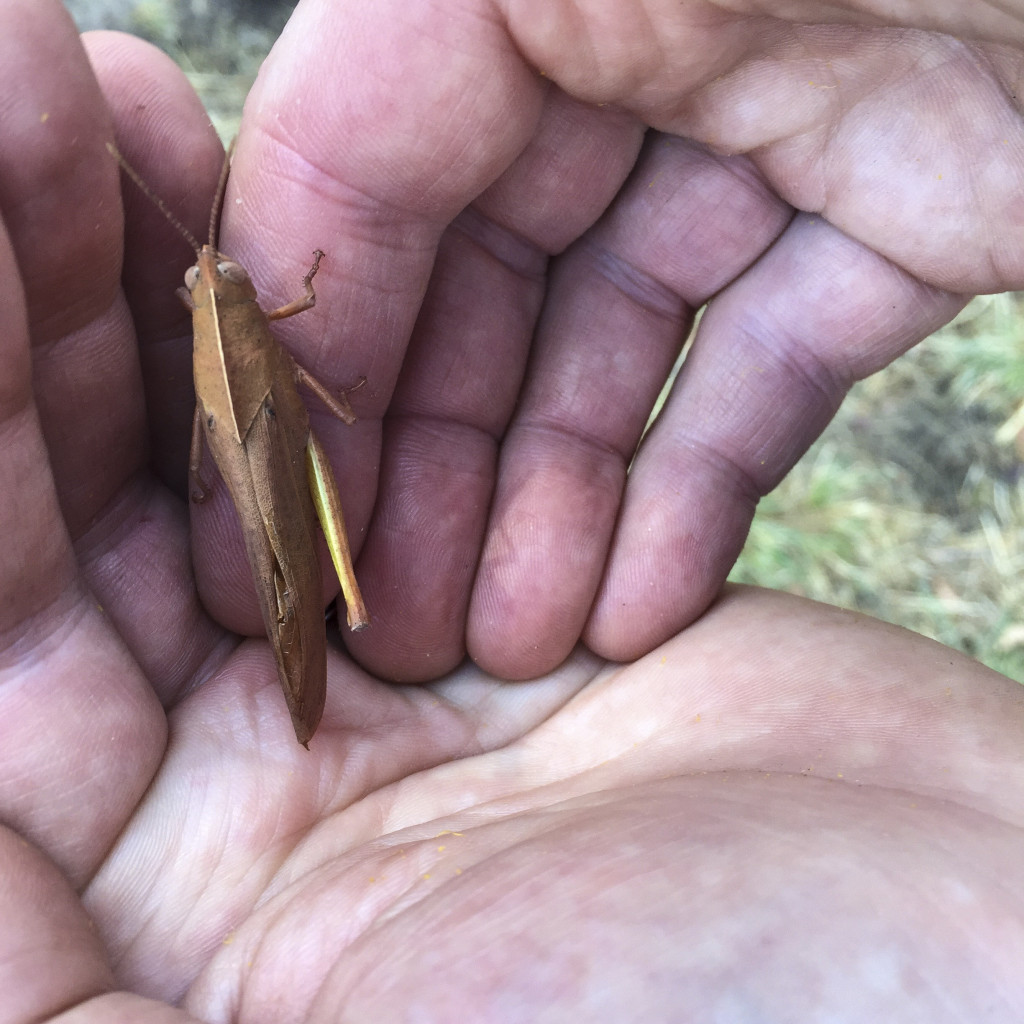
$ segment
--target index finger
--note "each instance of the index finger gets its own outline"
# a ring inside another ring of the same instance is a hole
[[[428,6],[390,1],[371,5],[312,3],[300,5],[269,58],[246,104],[224,215],[224,245],[255,271],[269,304],[290,295],[295,283],[277,254],[329,248],[318,282],[317,321],[347,325],[346,336],[315,343],[314,334],[297,322],[281,323],[281,336],[320,378],[345,383],[344,370],[327,357],[343,339],[343,363],[371,377],[371,386],[357,400],[378,410],[383,407],[426,286],[440,234],[456,213],[500,174],[525,144],[540,113],[545,84],[529,72],[497,24],[467,25]]]
[[[107,112],[68,13],[54,0],[18,0],[0,6],[0,90],[18,101],[0,108],[0,211],[0,311],[5,328],[0,339],[0,610],[0,821],[37,844],[78,884],[94,870],[147,785],[162,755],[166,723],[152,691],[97,595],[86,580],[71,544],[90,526],[106,536],[125,533],[118,513],[119,488],[135,467],[137,449],[130,354],[125,355],[123,315],[117,303],[121,227],[115,167],[102,146],[111,129]],[[126,393],[103,394],[98,376],[106,368]]]
[[[225,204],[221,247],[249,268],[265,309],[295,298],[299,269],[316,248],[327,252],[316,281],[316,305],[301,316],[275,323],[274,332],[305,368],[335,392],[367,379],[349,398],[358,418],[352,428],[333,421],[315,400],[309,404],[313,426],[331,455],[343,493],[346,519],[355,552],[375,504],[381,460],[383,423],[435,262],[440,237],[451,220],[510,164],[532,135],[548,86],[527,69],[499,26],[470,18],[442,17],[429,4],[301,4],[276,46],[247,102]],[[360,580],[377,627],[360,637],[360,646],[392,646],[388,623],[390,585],[379,570]],[[421,495],[399,499],[403,508],[415,507],[421,528],[442,518]],[[404,548],[405,524],[389,520],[387,549]],[[423,536],[415,531],[410,547],[424,551]],[[472,514],[486,517],[486,494]],[[402,473],[402,487],[416,476]]]

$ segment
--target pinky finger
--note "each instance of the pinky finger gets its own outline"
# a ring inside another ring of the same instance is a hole
[[[824,429],[854,382],[876,372],[954,316],[968,297],[928,286],[818,218],[800,215],[758,263],[717,298],[708,309],[674,392],[633,466],[607,570],[584,635],[601,656],[623,661],[641,656],[699,616],[718,593],[744,543],[758,499],[774,488]]]

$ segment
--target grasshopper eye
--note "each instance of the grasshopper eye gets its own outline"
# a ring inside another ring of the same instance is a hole
[[[242,266],[232,261],[223,261],[218,263],[217,267],[220,275],[229,281],[236,284],[245,284],[248,280],[248,274]]]
[[[184,277],[185,285],[189,292],[193,291],[199,281],[200,273],[198,265],[194,265],[186,270]]]

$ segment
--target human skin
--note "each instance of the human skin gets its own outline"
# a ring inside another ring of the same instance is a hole
[[[249,267],[268,308],[294,297],[314,247],[326,248],[315,309],[280,325],[280,336],[318,377],[338,387],[366,376],[351,429],[312,413],[336,460],[375,626],[330,655],[327,712],[308,753],[294,742],[226,496],[189,508],[185,472],[192,405],[187,318],[174,295],[190,253],[148,203],[122,182],[103,144],[113,136],[156,191],[201,236],[221,153],[194,96],[167,58],[123,35],[78,36],[53,0],[11,0],[0,7],[0,532],[0,1022],[219,1021],[1019,1021],[1024,1013],[1023,700],[1020,686],[935,643],[868,619],[766,591],[720,588],[755,501],[810,442],[851,380],[885,363],[981,291],[1022,285],[1019,115],[1012,102],[1021,34],[1011,6],[966,24],[963,4],[904,6],[906,22],[990,39],[976,44],[870,25],[870,10],[829,5],[830,28],[799,28],[735,5],[640,5],[308,4],[296,15],[249,101],[225,211],[221,247]],[[624,485],[624,466],[694,307],[716,296],[682,383]]]
[[[469,656],[496,675],[529,679],[558,665],[580,638],[603,657],[632,660],[681,629],[711,603],[742,545],[756,502],[778,482],[826,424],[853,381],[883,366],[955,313],[969,294],[1024,284],[1024,203],[1019,186],[1024,144],[1017,104],[1021,24],[1007,14],[967,26],[961,4],[907,6],[907,20],[1000,39],[991,44],[871,25],[870,10],[853,10],[854,25],[793,25],[741,4],[390,3],[301,6],[256,84],[244,116],[223,238],[274,300],[294,294],[301,261],[317,246],[331,250],[318,280],[319,314],[281,327],[283,338],[339,386],[369,379],[353,397],[363,428],[341,432],[356,524],[367,524],[359,566],[376,625],[349,645],[362,666],[403,682],[436,678]],[[216,589],[248,590],[242,561],[216,544],[202,547],[201,590],[220,621],[252,634],[259,616],[251,598],[227,619]],[[715,298],[673,398],[625,477],[652,404],[699,306]],[[165,146],[163,126],[146,127],[135,114],[137,161]],[[202,511],[223,524],[233,514],[223,503]]]

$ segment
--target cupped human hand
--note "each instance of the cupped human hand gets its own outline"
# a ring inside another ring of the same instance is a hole
[[[1024,146],[1016,84],[1023,38],[1020,5],[905,4],[898,23],[867,4],[789,4],[780,16],[761,3],[386,2],[370,4],[310,0],[300,5],[263,70],[246,107],[224,222],[224,243],[279,297],[294,295],[310,250],[325,248],[316,315],[281,326],[291,347],[338,387],[368,380],[352,397],[363,427],[326,429],[351,477],[361,576],[376,624],[348,646],[363,666],[399,681],[433,679],[469,655],[490,672],[525,679],[558,665],[580,638],[603,657],[636,658],[694,619],[713,600],[741,547],[757,500],[777,483],[827,423],[852,383],[883,366],[957,312],[971,293],[1024,287],[1024,234],[1019,182]],[[649,414],[699,308],[712,300],[673,396],[640,446]]]
[[[466,661],[428,686],[399,687],[366,671],[374,657],[411,661],[382,600],[380,652],[331,653],[326,717],[308,752],[295,743],[268,647],[251,624],[236,530],[217,496],[198,511],[192,558],[185,467],[191,405],[187,319],[173,294],[189,253],[143,197],[120,178],[104,145],[112,136],[192,230],[202,234],[221,152],[193,96],[167,59],[128,38],[103,34],[86,39],[91,65],[59,3],[15,0],[0,9],[0,139],[0,304],[6,329],[0,339],[0,527],[5,539],[0,567],[0,1021],[307,1021],[674,1019],[683,1005],[698,1015],[907,1020],[1020,1019],[1024,875],[1020,867],[1024,701],[1019,687],[949,650],[870,620],[770,593],[731,589],[694,625],[630,664],[609,663],[579,644],[553,672],[528,683],[506,683]],[[363,578],[380,581],[371,546],[403,528],[396,474],[418,431],[458,435],[458,420],[414,411],[418,373],[429,396],[462,365],[432,353],[445,332],[428,326],[461,294],[472,266],[502,276],[503,261],[473,253],[471,231],[495,231],[483,208],[515,185],[513,168],[447,230],[444,198],[424,192],[407,217],[353,189],[342,204],[302,160],[276,180],[281,194],[261,254],[245,232],[253,210],[270,210],[244,137],[225,223],[225,247],[249,265],[269,304],[292,297],[316,232],[299,197],[323,192],[322,227],[336,251],[310,326],[288,338],[305,361],[338,385],[368,377],[352,398],[362,422],[332,437],[356,532],[369,522]],[[572,317],[592,307],[571,291],[572,258],[602,260],[596,228],[559,262],[545,296],[543,317]],[[374,284],[383,237],[410,273]],[[546,148],[538,134],[513,162],[534,182]],[[581,108],[545,85],[540,125],[558,102],[569,119]],[[419,267],[424,312],[413,329],[407,290]],[[686,145],[657,135],[640,160],[659,159]],[[561,392],[539,341],[531,374]],[[373,402],[385,402],[389,366],[397,386],[379,437]],[[757,183],[755,165],[701,158]],[[265,112],[277,73],[270,69],[251,109]],[[382,496],[374,507],[372,466],[382,439]],[[918,281],[916,315],[939,291]],[[456,572],[447,577],[455,608],[466,585]],[[413,336],[411,354],[400,362],[401,321]],[[426,589],[421,614],[435,615],[438,594]],[[555,195],[560,148],[547,150]],[[394,125],[395,137],[415,135],[414,119]],[[442,247],[428,283],[433,230]],[[350,214],[350,231],[337,231],[338,207]],[[381,181],[403,169],[379,160]]]

